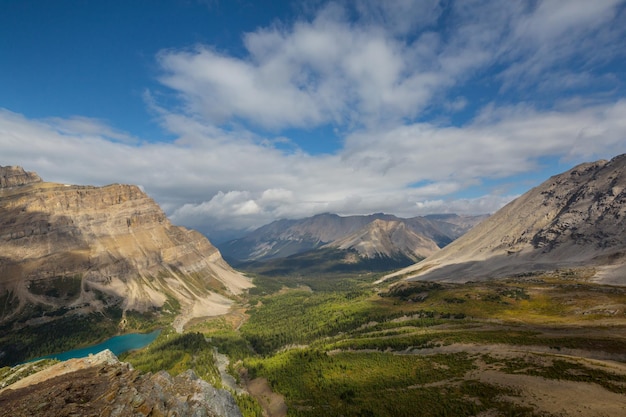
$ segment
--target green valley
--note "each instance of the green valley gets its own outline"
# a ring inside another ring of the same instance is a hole
[[[123,358],[142,369],[143,363],[159,364],[162,357],[170,358],[162,368],[170,370],[196,367],[209,345],[230,357],[229,370],[244,388],[257,379],[264,381],[273,393],[283,395],[287,416],[371,416],[522,415],[562,415],[583,405],[552,398],[549,389],[563,383],[583,385],[594,395],[621,398],[626,388],[626,288],[589,283],[589,271],[582,269],[518,276],[503,280],[457,284],[418,282],[374,283],[377,275],[294,277],[256,276],[257,288],[248,297],[246,305],[226,316],[197,321],[189,326],[183,336],[165,333],[162,337],[181,338],[202,334],[207,340],[205,347],[189,346],[185,355],[184,343],[161,343]],[[249,415],[259,415],[258,405],[265,400],[260,396],[254,402]],[[540,393],[533,384],[539,382],[548,388]],[[563,410],[548,404],[554,400]]]

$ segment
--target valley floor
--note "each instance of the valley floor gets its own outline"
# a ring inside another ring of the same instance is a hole
[[[191,367],[205,380],[233,391],[244,416],[312,416],[621,416],[626,415],[626,288],[592,283],[589,270],[566,270],[493,281],[458,284],[395,281],[376,284],[376,275],[289,277],[258,276],[244,304],[234,306],[227,315],[190,321],[182,334],[167,330],[148,348],[121,357],[142,372],[164,370],[176,375]]]
[[[260,295],[253,294],[246,312],[248,319],[230,336],[252,348],[246,353],[239,352],[233,356],[246,387],[262,406],[266,416],[362,415],[391,416],[417,415],[432,416],[456,415],[623,416],[626,412],[626,288],[598,285],[588,281],[589,270],[546,273],[500,281],[466,284],[388,283],[388,288],[373,284],[373,277],[294,279],[258,278]],[[188,329],[210,334],[215,331],[216,323],[205,322]]]

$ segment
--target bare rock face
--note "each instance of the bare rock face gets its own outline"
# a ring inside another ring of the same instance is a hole
[[[136,186],[115,184],[103,187],[73,186],[42,182],[36,174],[24,172],[21,168],[5,167],[0,169],[3,185],[0,189],[0,298],[3,302],[0,312],[0,324],[20,318],[23,322],[27,306],[40,306],[45,311],[58,313],[46,315],[59,317],[58,310],[65,311],[69,314],[98,311],[115,302],[125,310],[145,311],[163,307],[166,302],[173,300],[180,305],[182,322],[193,316],[207,316],[226,313],[231,302],[228,297],[251,286],[249,280],[231,268],[222,258],[218,250],[200,233],[172,225],[157,204]]]
[[[126,363],[122,363],[109,351],[104,351],[99,354],[81,359],[72,359],[52,366],[0,390],[0,416],[35,416],[50,417],[75,415],[86,416],[141,416],[238,417],[242,415],[231,394],[224,390],[218,389],[198,378],[192,370],[174,377],[163,371],[153,374],[141,374]]]
[[[35,173],[31,172],[27,172],[22,168],[18,166],[10,166],[4,167],[0,166],[0,188],[7,188],[20,186],[35,183],[42,182],[41,178]]]
[[[626,174],[626,155],[621,155],[610,160],[582,164],[564,173],[553,177],[515,200],[438,253],[417,264],[390,276],[405,275],[422,279],[464,281],[566,267],[591,266],[597,269],[596,279],[600,282],[626,285]]]

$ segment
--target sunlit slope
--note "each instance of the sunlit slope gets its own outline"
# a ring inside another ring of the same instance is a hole
[[[200,233],[172,225],[158,205],[137,186],[115,184],[104,187],[74,186],[42,182],[36,174],[26,173],[20,167],[0,167],[3,179],[0,193],[0,324],[37,317],[36,325],[65,315],[100,311],[114,304],[124,310],[149,311],[162,308],[177,309],[187,317],[209,315],[227,311],[231,302],[229,297],[251,286],[250,282],[224,262],[218,250]]]
[[[513,201],[441,251],[423,261],[388,276],[403,276],[428,280],[441,280],[458,282],[573,266],[594,266],[597,272],[595,279],[604,283],[625,284],[626,222],[626,155],[621,155],[609,161],[600,161],[582,164],[562,174],[555,176]]]

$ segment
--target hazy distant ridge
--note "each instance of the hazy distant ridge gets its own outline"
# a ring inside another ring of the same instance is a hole
[[[439,218],[433,217],[417,217],[406,219],[399,218],[393,215],[380,213],[369,215],[344,217],[334,214],[326,213],[299,220],[281,220],[273,222],[254,231],[243,238],[230,241],[219,245],[220,250],[226,259],[242,262],[259,261],[286,257],[325,247],[346,250],[354,250],[364,258],[383,257],[403,257],[416,260],[424,258],[459,237],[486,216],[471,216],[443,215]]]

